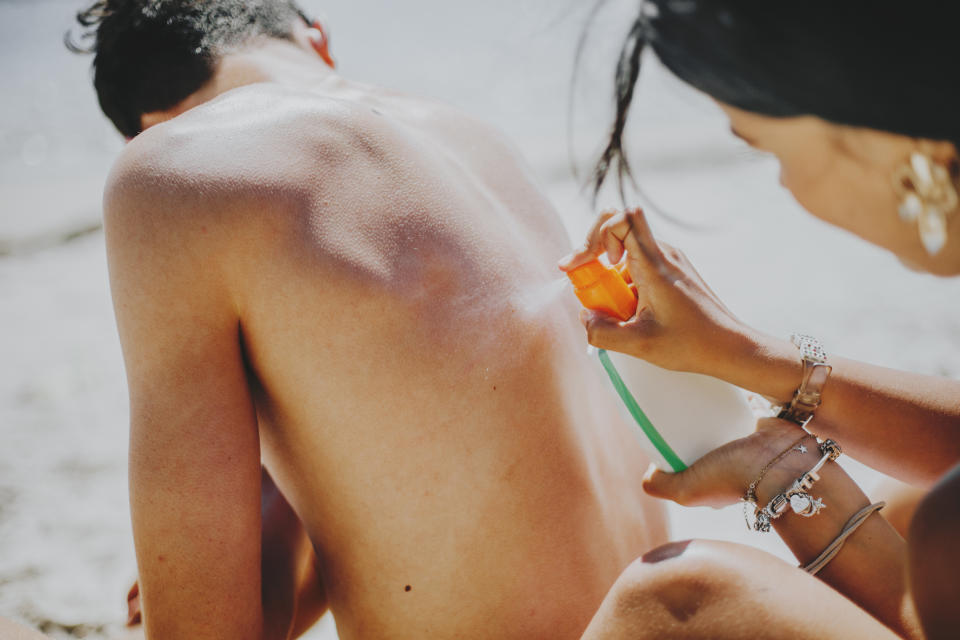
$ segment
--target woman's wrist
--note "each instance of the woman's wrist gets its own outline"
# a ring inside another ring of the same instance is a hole
[[[804,517],[794,514],[788,509],[783,517],[773,520],[772,524],[800,562],[805,563],[816,557],[844,526],[851,514],[870,503],[868,498],[836,462],[830,461],[819,472],[820,478],[809,491],[812,496],[822,501],[825,508],[810,517]],[[757,489],[758,504],[765,505],[773,498],[787,489],[819,460],[822,454],[818,448],[816,439],[812,436],[804,444],[804,450],[786,458],[771,471]]]
[[[766,418],[761,421],[757,431],[747,438],[753,441],[753,446],[749,448],[750,457],[737,466],[739,483],[742,488],[740,493],[745,499],[750,493],[752,498],[757,499],[758,495],[757,491],[762,482],[764,487],[768,486],[768,475],[775,477],[782,474],[781,465],[790,463],[785,459],[794,455],[791,450],[801,437],[810,435],[802,428],[794,423],[773,418]]]
[[[801,381],[803,371],[801,358],[797,349],[788,339],[776,338],[746,327],[735,338],[728,358],[719,368],[718,374],[711,374],[739,387],[763,396],[776,403],[785,404],[791,400]]]
[[[921,637],[915,612],[905,591],[905,546],[903,540],[883,518],[873,509],[853,533],[843,539],[843,545],[816,576],[869,612],[903,637]],[[801,565],[805,566],[829,549],[850,523],[852,517],[870,504],[870,500],[838,463],[830,462],[819,470],[819,478],[809,492],[823,503],[824,508],[811,517],[803,517],[788,510],[780,517],[772,521],[773,527]],[[760,499],[768,501],[806,472],[811,464],[815,464],[820,453],[813,443],[806,452],[796,457],[785,458],[759,489]]]

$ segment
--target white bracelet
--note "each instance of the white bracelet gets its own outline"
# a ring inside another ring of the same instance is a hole
[[[778,414],[779,418],[791,421],[802,426],[809,422],[821,402],[822,390],[833,368],[827,363],[827,355],[820,341],[810,335],[793,334],[790,341],[801,351],[802,373],[801,382],[790,403]]]

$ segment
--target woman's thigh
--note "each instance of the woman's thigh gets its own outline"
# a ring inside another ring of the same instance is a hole
[[[581,640],[623,640],[705,638],[720,640],[754,640],[761,638],[872,640],[895,639],[895,634],[847,599],[815,578],[767,553],[738,544],[698,540],[671,543],[655,549],[636,561],[622,574],[608,594]]]

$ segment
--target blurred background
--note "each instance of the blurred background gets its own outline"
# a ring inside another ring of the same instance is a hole
[[[91,85],[90,58],[68,53],[61,42],[82,2],[75,0],[0,0],[0,467],[0,615],[27,623],[55,637],[120,638],[126,591],[135,575],[126,491],[127,401],[120,353],[111,311],[100,219],[100,196],[105,177],[124,142],[100,113]],[[685,250],[720,297],[746,321],[771,333],[809,332],[822,338],[830,352],[913,371],[956,377],[960,371],[960,283],[907,272],[894,258],[808,216],[779,188],[776,163],[749,150],[730,135],[724,118],[708,99],[686,88],[649,59],[641,75],[628,146],[639,183],[660,214],[652,216],[657,233]],[[303,0],[308,12],[324,12],[330,23],[334,53],[346,77],[445,100],[500,127],[519,145],[578,242],[595,212],[582,185],[611,120],[613,67],[636,2],[611,0],[592,16],[593,0],[405,0]],[[790,559],[778,541],[745,532],[737,506],[723,511],[671,509],[674,536],[719,538],[754,544]],[[879,475],[849,460],[843,463],[870,491]],[[329,618],[310,634],[314,638],[335,638]],[[576,65],[576,46],[589,27],[582,56]],[[600,204],[617,203],[606,194]]]

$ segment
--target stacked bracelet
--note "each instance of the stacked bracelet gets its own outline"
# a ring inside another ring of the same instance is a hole
[[[765,507],[756,509],[753,529],[760,532],[769,532],[772,520],[779,518],[789,507],[796,514],[806,517],[812,517],[825,507],[823,501],[812,496],[809,492],[815,482],[820,479],[819,472],[828,461],[835,460],[842,454],[841,448],[834,441],[827,439],[819,445],[822,457],[811,469],[796,479],[789,489],[771,499]]]
[[[790,341],[800,350],[802,365],[801,383],[789,404],[778,414],[779,418],[791,421],[802,426],[809,422],[821,401],[822,391],[832,368],[827,362],[827,355],[820,341],[810,335],[793,334]]]
[[[803,435],[780,453],[763,467],[756,478],[748,487],[742,500],[744,508],[744,517],[748,530],[753,528],[754,525],[750,518],[750,514],[756,515],[757,507],[757,503],[756,488],[770,469],[792,451],[806,452],[806,447],[802,445],[803,440],[812,435],[805,432]]]
[[[824,550],[819,556],[807,565],[798,567],[812,575],[816,574],[838,554],[847,538],[855,532],[871,515],[884,507],[886,503],[882,501],[867,506],[862,509],[852,516],[841,532]]]

